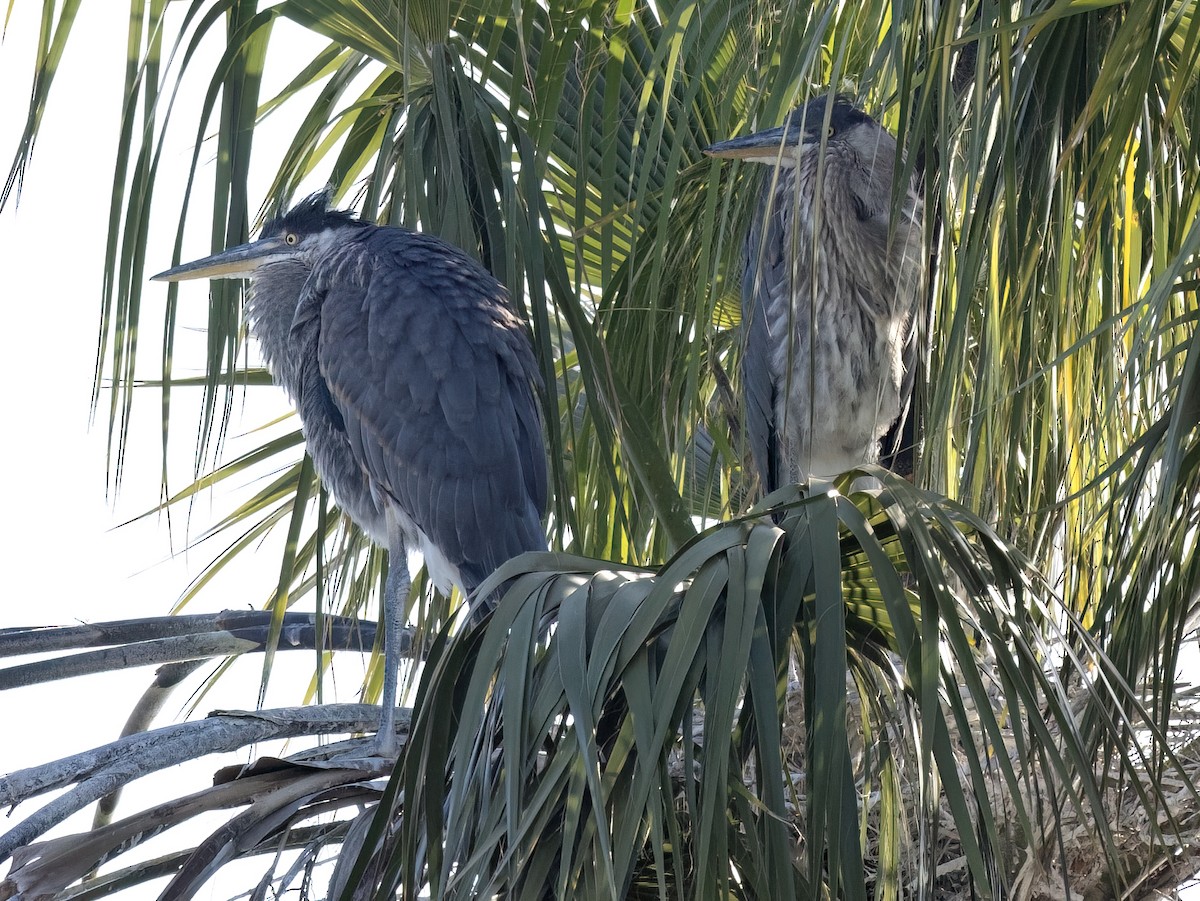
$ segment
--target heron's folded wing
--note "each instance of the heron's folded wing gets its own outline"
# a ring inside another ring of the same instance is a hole
[[[481,267],[463,253],[430,236],[388,229],[339,250],[313,272],[309,289],[319,310],[318,356],[321,373],[344,422],[352,451],[369,478],[398,504],[461,575],[465,592],[470,592],[500,564],[523,551],[546,548],[541,522],[546,496],[545,456],[539,414],[535,399],[536,365],[519,321],[506,309],[504,289]]]
[[[790,274],[779,220],[788,214],[787,210],[767,209],[767,192],[765,188],[745,243],[742,301],[742,381],[744,425],[747,439],[763,492],[769,492],[780,486],[784,478],[780,456],[780,444],[776,421],[776,386],[770,359],[773,346],[783,336],[773,336],[769,312],[772,290],[779,290],[781,285],[790,285]]]
[[[901,311],[909,311],[902,353],[903,374],[900,391],[901,412],[882,444],[881,462],[903,476],[914,473],[916,447],[922,438],[921,405],[917,401],[915,393],[924,376],[923,370],[928,356],[928,326],[931,309],[925,286],[927,261],[924,251],[923,218],[923,203],[915,192],[910,190],[903,203],[897,223],[890,237],[890,278],[897,284],[895,301]]]

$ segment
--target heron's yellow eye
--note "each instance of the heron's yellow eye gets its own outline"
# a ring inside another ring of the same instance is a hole
[[[289,245],[296,245],[298,242],[298,236],[294,233],[287,233],[285,237],[285,242]]]
[[[833,137],[835,133],[835,128],[831,125],[826,128],[826,137],[829,138]]]

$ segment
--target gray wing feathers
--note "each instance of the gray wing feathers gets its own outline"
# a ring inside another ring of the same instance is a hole
[[[924,256],[923,201],[910,188],[890,248],[889,264],[897,285],[897,295],[901,303],[906,303],[912,309],[902,352],[903,376],[901,387],[901,408],[897,423],[895,440],[890,450],[895,455],[906,449],[911,458],[920,439],[920,423],[905,429],[907,419],[914,415],[914,391],[921,367],[927,356],[929,306],[925,286],[927,263]],[[911,446],[907,449],[902,446],[906,439]]]
[[[518,320],[505,308],[502,290],[487,273],[463,255],[448,254],[445,246],[423,235],[382,229],[332,255],[312,273],[311,293],[320,310],[319,365],[329,391],[346,424],[346,436],[367,477],[398,504],[462,576],[464,590],[470,592],[500,564],[523,551],[547,548],[540,518],[546,500],[546,473],[540,419],[535,400],[536,366]]]
[[[789,211],[776,210],[770,203],[769,185],[772,175],[768,172],[759,205],[744,247],[745,262],[742,297],[742,326],[743,332],[742,369],[745,427],[752,456],[764,494],[779,487],[784,481],[775,413],[777,388],[772,370],[771,355],[781,336],[773,336],[771,322],[772,292],[784,287],[790,292],[791,276],[781,220]]]

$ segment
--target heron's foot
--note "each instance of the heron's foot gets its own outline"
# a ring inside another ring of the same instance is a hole
[[[377,739],[371,746],[369,757],[375,759],[386,761],[393,764],[398,760],[399,754],[399,746],[395,743],[385,743]]]
[[[379,730],[371,743],[370,752],[372,756],[394,761],[398,758],[401,748],[401,744],[396,733],[396,719],[394,713],[391,717],[387,716],[385,711],[381,709],[381,721]]]

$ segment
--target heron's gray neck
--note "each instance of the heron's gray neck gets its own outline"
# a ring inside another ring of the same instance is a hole
[[[253,279],[247,309],[252,334],[257,338],[267,365],[275,380],[295,397],[298,377],[293,364],[294,355],[288,352],[289,338],[300,296],[311,271],[308,266],[293,260],[262,266]]]

